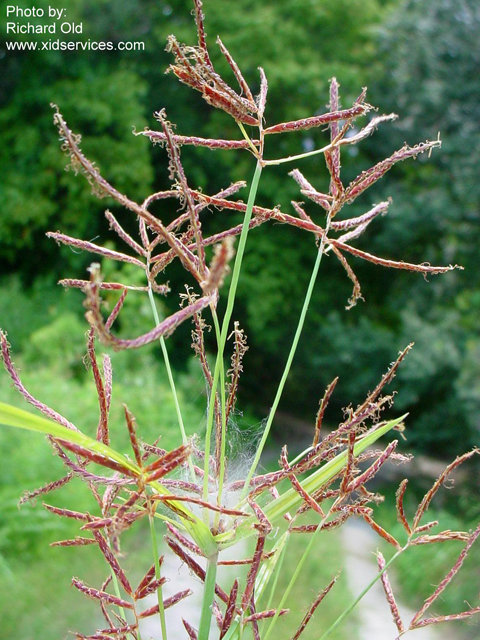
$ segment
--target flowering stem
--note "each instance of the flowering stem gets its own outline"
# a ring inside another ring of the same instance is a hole
[[[153,515],[149,513],[150,534],[151,534],[152,547],[154,558],[156,580],[160,580],[160,566],[157,541],[156,536],[154,519]],[[159,615],[161,627],[162,640],[167,640],[167,635],[165,613],[163,602],[163,591],[162,586],[160,583],[157,588],[157,595],[159,610]]]
[[[218,471],[218,486],[217,501],[218,505],[221,505],[225,471],[226,429],[226,408],[225,385],[225,372],[223,358],[220,364],[221,368],[220,375],[220,385],[221,391],[220,395],[221,409],[221,426],[220,457],[219,459],[220,467]],[[221,332],[218,317],[215,310],[213,308],[212,312],[217,340],[217,344],[220,344],[221,340]],[[219,512],[215,518],[215,523],[217,524],[220,516]]]
[[[261,162],[257,163],[250,190],[241,233],[234,265],[225,314],[223,321],[216,361],[208,411],[205,440],[205,460],[203,494],[204,500],[208,500],[208,491],[209,457],[214,417],[214,412],[215,396],[223,364],[224,350],[233,309],[241,267],[243,257],[255,200],[262,169]]]
[[[300,338],[316,280],[325,246],[325,234],[318,250],[315,264],[313,269],[299,320],[294,338],[281,380],[279,384],[275,398],[269,414],[265,428],[260,442],[257,448],[256,454],[246,479],[245,484],[240,499],[241,502],[246,496],[248,492],[250,483],[257,467],[278,407],[283,391]]]
[[[181,433],[182,441],[184,445],[188,444],[187,438],[182,416],[179,402],[175,384],[165,341],[162,335],[159,340],[165,363],[168,378],[171,389],[175,407],[177,418]],[[148,293],[151,306],[155,322],[157,326],[160,324],[160,320],[153,295],[151,284],[149,283]],[[196,482],[196,477],[191,456],[187,458],[189,466],[190,474],[193,482]]]
[[[346,618],[382,575],[394,561],[398,558],[401,553],[408,548],[408,542],[406,546],[398,550],[386,564],[384,568],[380,571],[376,575],[363,590],[359,595],[342,613],[324,633],[318,640],[323,640],[328,637],[341,622]]]
[[[276,613],[271,622],[263,639],[267,640],[271,633],[278,619],[281,610],[288,597],[290,592],[299,576],[308,557],[315,544],[318,535],[336,504],[337,503],[333,503],[326,515],[323,517],[312,536],[308,545],[299,561],[295,570],[277,608]]]
[[[212,608],[215,592],[216,579],[218,556],[218,552],[208,559],[205,580],[201,616],[198,633],[198,640],[208,640],[209,636],[212,616]]]

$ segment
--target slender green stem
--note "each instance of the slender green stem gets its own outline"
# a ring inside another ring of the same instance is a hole
[[[242,123],[238,121],[237,122],[237,123],[244,137],[248,143],[250,148],[257,159],[259,156],[259,150],[257,149],[248,135]]]
[[[220,379],[221,424],[220,463],[218,482],[217,504],[221,504],[225,472],[226,431],[226,404],[225,381],[225,371],[223,358],[221,362]],[[212,309],[212,313],[217,340],[217,344],[220,344],[221,340],[221,332],[218,317],[215,309]],[[215,518],[215,523],[218,524],[220,514],[218,513]]]
[[[115,595],[119,598],[121,598],[120,588],[118,579],[112,567],[110,567],[110,571],[112,579],[112,583],[114,587]],[[119,614],[124,620],[128,622],[125,612],[124,608],[122,606],[118,606]],[[131,632],[132,637],[135,640],[135,635]],[[140,636],[137,640],[141,640]]]
[[[377,574],[369,583],[359,595],[342,613],[328,629],[324,633],[319,640],[323,640],[329,636],[334,630],[351,612],[378,580],[381,576],[408,546],[406,546],[396,552],[386,564],[384,568],[380,571]]]
[[[182,415],[171,366],[165,341],[162,335],[159,340],[166,367],[167,374],[173,397],[178,422],[181,433],[182,441],[184,445],[188,444],[187,438]],[[160,324],[160,321],[154,298],[152,289],[150,283],[149,285],[148,294],[154,318],[156,325]],[[196,477],[191,456],[189,456],[188,461],[190,473],[193,482],[196,482]]]
[[[149,515],[150,533],[151,537],[152,547],[154,558],[156,580],[160,580],[161,575],[157,541],[156,537],[154,517],[150,512]],[[162,640],[167,640],[167,633],[164,607],[163,600],[163,591],[162,586],[160,583],[157,589],[157,595],[159,610],[160,625],[161,625]]]
[[[273,617],[265,635],[263,640],[268,640],[279,617],[281,610],[289,595],[291,590],[300,574],[307,559],[311,551],[324,524],[327,520],[336,503],[333,503],[326,515],[323,517],[314,533],[313,533],[309,543],[303,554],[281,599],[274,617]]]
[[[240,499],[241,502],[248,492],[250,483],[257,467],[264,447],[270,431],[283,391],[299,341],[317,277],[324,249],[324,240],[323,238],[317,254],[315,264],[311,276],[298,324],[285,368],[274,399],[261,440],[257,448],[256,454],[246,479],[245,484]]]
[[[266,605],[264,610],[269,610],[272,606],[273,599],[276,589],[279,578],[280,577],[284,559],[285,559],[287,546],[290,540],[291,534],[289,533],[285,543],[281,551],[281,555],[278,561],[278,564],[274,572],[275,573],[273,582],[270,590],[270,594]],[[264,620],[262,626],[262,636],[266,625],[268,621]]]
[[[212,616],[212,608],[214,599],[215,591],[218,556],[218,552],[208,559],[205,580],[203,597],[200,623],[198,633],[198,640],[208,640],[209,636]]]
[[[227,307],[223,321],[222,328],[214,372],[213,382],[212,386],[207,420],[205,440],[205,470],[203,492],[204,499],[208,500],[209,451],[210,453],[211,438],[213,426],[215,393],[216,395],[221,369],[223,365],[224,350],[233,309],[243,257],[255,200],[262,169],[261,162],[257,163],[250,190],[242,229],[237,250],[227,302]]]
[[[110,571],[112,579],[112,583],[114,587],[115,595],[119,598],[121,598],[121,594],[119,585],[117,577],[114,572],[112,567],[110,567]],[[125,620],[127,620],[124,608],[120,606],[118,606],[119,613],[121,617]],[[132,636],[133,638],[133,633]]]

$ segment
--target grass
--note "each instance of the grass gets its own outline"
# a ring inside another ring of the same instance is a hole
[[[355,467],[368,446],[400,424],[406,416],[379,421],[379,416],[393,398],[382,393],[411,347],[404,349],[362,405],[347,410],[340,428],[319,440],[323,415],[336,381],[326,391],[318,413],[312,446],[290,462],[286,446],[282,451],[279,472],[253,478],[299,342],[323,253],[334,252],[354,286],[348,309],[361,297],[360,284],[347,259],[350,254],[381,266],[431,274],[445,273],[456,267],[387,260],[350,245],[375,217],[386,212],[390,202],[380,203],[361,216],[339,222],[332,219],[384,175],[395,164],[440,146],[440,140],[403,147],[346,185],[341,181],[340,147],[362,141],[380,124],[395,118],[394,114],[375,117],[353,135],[346,136],[355,121],[372,110],[363,92],[349,109],[340,109],[337,79],[331,78],[329,112],[301,120],[264,126],[268,84],[264,71],[260,69],[260,94],[255,98],[221,41],[217,41],[240,87],[240,95],[215,72],[207,49],[201,0],[193,0],[199,46],[192,48],[169,36],[167,48],[176,59],[169,70],[183,82],[200,91],[207,102],[234,117],[246,140],[234,141],[190,139],[191,144],[232,149],[243,147],[257,159],[247,204],[229,199],[242,185],[237,182],[213,197],[190,188],[181,161],[180,147],[186,139],[176,134],[163,109],[156,113],[162,132],[141,131],[165,142],[174,189],[150,195],[142,204],[128,199],[102,177],[94,163],[83,155],[75,136],[56,106],[54,118],[73,171],[84,173],[99,195],[109,195],[139,219],[139,245],[107,210],[109,225],[139,258],[53,231],[46,234],[57,242],[128,264],[146,279],[140,289],[149,291],[155,326],[132,338],[124,337],[121,319],[111,331],[131,285],[105,281],[99,262],[91,263],[89,281],[63,280],[64,286],[83,289],[89,325],[87,348],[98,399],[86,384],[87,377],[67,359],[70,377],[61,374],[62,352],[75,353],[69,333],[76,316],[60,317],[50,330],[36,332],[35,353],[22,383],[43,401],[42,411],[54,421],[37,418],[4,404],[0,406],[2,424],[49,433],[59,454],[92,491],[90,500],[72,483],[66,507],[83,512],[75,515],[93,535],[85,541],[98,545],[110,569],[115,596],[79,579],[72,582],[83,594],[120,609],[120,621],[107,618],[111,630],[101,635],[139,638],[139,620],[159,614],[162,638],[166,640],[165,603],[144,612],[143,599],[149,589],[163,599],[153,516],[175,523],[190,539],[170,527],[169,548],[204,581],[199,633],[186,630],[191,638],[208,640],[215,616],[226,640],[239,640],[252,634],[258,639],[257,619],[269,618],[261,632],[265,640],[280,632],[284,638],[295,630],[313,596],[328,597],[328,607],[322,607],[322,629],[312,624],[307,637],[336,636],[336,626],[358,601],[345,609],[346,584],[331,593],[342,550],[322,527],[343,524],[347,518],[359,514],[387,541],[390,536],[375,524],[369,504],[375,498],[363,488],[394,453],[399,440],[392,440],[383,451],[365,454],[370,466],[361,473]],[[229,411],[235,404],[245,345],[236,328],[231,368],[225,375],[225,349],[248,231],[270,219],[305,230],[317,245],[317,257],[283,375],[253,461],[243,481],[224,487]],[[323,153],[331,179],[328,194],[322,194],[295,168],[290,174],[307,197],[326,211],[325,227],[319,227],[301,206],[292,202],[296,217],[277,209],[254,208],[257,187],[263,167],[299,160],[315,153]],[[180,380],[174,382],[164,341],[182,321],[194,319],[193,346],[201,364],[209,397],[206,420]],[[4,471],[6,479],[7,513],[11,513],[11,498],[17,486],[56,479],[61,472],[48,462],[41,444],[37,450],[21,434],[12,448],[7,431],[0,441],[3,452],[12,452]],[[265,136],[302,130],[329,125],[330,143],[318,150],[269,161],[264,156]],[[49,517],[38,514],[12,524],[6,519],[5,545],[10,551],[23,544],[26,564],[36,545],[56,534],[69,532],[71,524],[61,524],[56,532]],[[180,309],[159,321],[152,293],[166,293],[167,287],[155,279],[176,256],[201,291],[188,287]],[[149,512],[152,545],[142,523],[135,530],[134,546],[141,558],[153,548],[157,580],[149,569],[139,589],[125,576],[117,541],[122,533]],[[226,594],[215,588],[219,551],[237,543],[242,551],[256,538],[246,577]],[[260,612],[259,603],[279,555],[266,555],[283,515],[290,519],[289,531],[294,540],[278,573],[279,582],[277,611]],[[113,359],[113,366],[122,373],[110,408],[112,381],[108,358],[102,377],[96,340],[120,350],[135,349],[160,340],[169,382],[152,358],[151,347],[140,358],[127,352]],[[245,212],[243,224],[206,239],[199,214],[208,206]],[[157,199],[179,197],[186,211],[166,227],[148,208]],[[220,322],[215,311],[220,289],[233,256],[232,239],[239,235],[225,314]],[[216,365],[212,372],[205,349],[204,331],[210,308],[217,338]],[[5,333],[0,333],[4,365],[18,388],[23,389],[12,361]],[[116,477],[91,480],[81,460],[115,470]],[[100,293],[106,290],[123,292],[106,322]],[[314,535],[297,534],[296,518],[306,510],[314,521]],[[275,626],[282,606],[292,603],[299,618]],[[427,498],[419,507],[408,543],[419,533],[419,519],[428,505]],[[445,533],[468,542],[467,550],[480,534],[480,526],[474,534]],[[224,504],[226,489],[241,496],[233,509]],[[188,436],[205,432],[205,443],[200,452]],[[243,125],[258,127],[258,140],[250,140]],[[54,410],[66,415],[82,432],[77,434]],[[276,484],[287,479],[291,488],[278,495]],[[160,434],[165,434],[159,445],[169,453],[142,444],[155,442]],[[207,266],[206,247],[214,244],[214,256]],[[205,559],[206,571],[190,556],[190,552]],[[225,612],[215,608],[216,595],[225,603]],[[352,618],[338,633],[351,634]],[[188,462],[191,474],[187,482],[181,474]],[[189,593],[182,591],[172,596],[175,603]],[[471,452],[451,464],[458,465],[476,453]],[[53,584],[46,565],[42,565],[42,574]],[[95,555],[87,549],[90,564],[97,564]],[[42,362],[42,370],[33,370],[32,363]],[[289,592],[296,580],[300,590]],[[179,476],[164,478],[176,469]],[[63,508],[58,515],[73,516]],[[102,493],[97,485],[111,486]],[[63,450],[75,454],[70,461]],[[399,502],[398,514],[406,521]],[[169,427],[180,427],[180,436]],[[57,601],[55,611],[65,609]]]
[[[432,593],[433,589],[444,577],[448,570],[455,562],[463,546],[462,542],[437,545],[423,545],[410,548],[406,554],[398,559],[392,572],[397,588],[398,597],[402,602],[416,610],[423,601]],[[460,572],[435,603],[432,614],[443,615],[466,610],[465,602],[474,603],[478,597],[478,568],[480,564],[480,546],[474,544]],[[476,527],[479,514],[467,513],[461,508],[467,497],[472,503],[472,496],[462,495],[460,491],[455,490],[446,498],[447,505],[440,507],[434,503],[429,509],[423,522],[438,521],[442,524],[431,530],[432,534],[448,529],[469,531]],[[401,525],[396,521],[394,511],[390,508],[395,498],[391,487],[383,487],[379,490],[386,495],[385,502],[378,507],[378,522],[394,535],[401,544],[405,541],[405,533]],[[445,633],[451,633],[451,637],[473,640],[478,639],[478,621],[468,620],[462,623],[452,623],[444,625]],[[407,514],[413,513],[415,506],[415,500],[407,500],[406,507]]]
[[[1,602],[2,635],[30,640],[51,640],[64,637],[70,629],[88,632],[92,618],[102,625],[96,604],[69,587],[72,575],[82,576],[88,584],[99,586],[106,577],[106,570],[97,547],[89,546],[80,549],[48,548],[49,542],[78,536],[78,523],[50,514],[38,505],[25,504],[19,510],[17,505],[23,490],[32,490],[64,475],[64,468],[43,437],[11,429],[1,429],[0,434],[0,510],[0,578],[4,587]],[[122,402],[127,401],[137,415],[146,439],[152,441],[162,434],[161,446],[172,448],[179,445],[175,419],[175,407],[166,377],[153,360],[147,364],[145,356],[134,369],[124,375],[115,386],[112,408],[112,435],[118,450],[126,450],[127,441]],[[77,378],[67,371],[59,376],[60,362],[51,366],[26,370],[23,376],[24,383],[32,394],[45,400],[87,433],[94,435],[98,418],[97,400],[94,388],[86,373]],[[53,505],[94,512],[96,506],[90,493],[82,482],[74,481],[44,500]],[[182,383],[195,389],[188,402],[181,387],[179,392],[183,402],[185,420],[192,434],[203,421],[203,416],[195,401],[200,390],[191,376],[184,376]],[[134,545],[127,539],[140,566],[148,567],[151,560],[150,536],[142,522],[138,537],[146,543]],[[18,407],[30,408],[12,386],[8,377],[2,368],[0,375],[1,398]],[[125,368],[125,354],[113,354],[114,370]],[[17,357],[17,363],[22,368],[22,359]]]
[[[42,436],[12,429],[1,429],[0,434],[0,476],[1,480],[0,499],[0,577],[6,588],[2,598],[0,615],[4,637],[20,637],[24,640],[51,640],[64,637],[69,630],[89,631],[92,618],[102,624],[96,604],[69,587],[72,575],[79,576],[89,584],[99,586],[107,575],[99,550],[94,545],[76,549],[47,547],[51,541],[78,536],[78,523],[56,517],[36,505],[24,504],[19,511],[17,504],[23,491],[34,489],[61,476],[64,469]],[[167,448],[178,446],[179,433],[175,426],[175,407],[165,374],[152,360],[148,366],[138,366],[116,383],[112,405],[112,435],[118,451],[127,444],[121,403],[126,400],[135,412],[146,438],[151,442],[161,433],[161,445]],[[22,377],[27,388],[70,419],[87,433],[94,433],[98,416],[96,394],[87,376],[58,375],[60,364],[53,366],[26,370]],[[278,628],[285,637],[294,632],[316,589],[327,583],[342,564],[341,546],[335,534],[321,535],[318,550],[312,555],[296,592],[291,618],[279,620]],[[137,531],[126,531],[123,548],[128,551],[125,559],[140,579],[142,571],[139,567],[148,567],[152,559],[147,522],[141,522]],[[202,387],[196,386],[194,373],[179,377],[179,390],[188,432],[193,432],[205,419],[196,403]],[[95,509],[91,495],[82,482],[77,481],[48,496],[46,501],[52,504],[86,511]],[[337,586],[328,606],[318,618],[306,632],[305,640],[313,640],[341,613],[342,605],[352,598],[343,579]],[[293,538],[278,585],[278,593],[285,587],[308,541],[308,536],[299,535]],[[3,399],[24,409],[27,405],[12,386],[5,372],[0,369],[0,384]],[[123,354],[113,354],[114,369],[124,369]],[[354,621],[350,620],[341,633],[348,629],[349,637],[353,639]],[[186,399],[186,388],[193,389]],[[339,633],[331,639],[342,640]]]

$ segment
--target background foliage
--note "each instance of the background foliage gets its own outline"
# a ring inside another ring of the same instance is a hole
[[[477,241],[480,189],[476,174],[479,158],[478,120],[480,84],[477,38],[480,10],[473,0],[452,3],[448,0],[366,0],[282,0],[270,5],[243,0],[227,5],[221,0],[207,1],[207,29],[212,41],[219,32],[253,86],[258,78],[257,64],[264,65],[269,81],[269,122],[291,119],[325,109],[328,80],[334,73],[340,82],[344,106],[367,84],[371,103],[400,114],[397,125],[386,126],[344,160],[346,174],[367,167],[400,146],[442,133],[444,148],[426,163],[421,159],[394,170],[370,198],[395,198],[387,218],[374,227],[374,250],[396,259],[464,264],[466,271],[451,273],[426,285],[420,277],[371,269],[363,263],[356,265],[366,300],[348,313],[343,308],[350,288],[339,265],[325,262],[305,335],[281,409],[311,421],[324,386],[340,373],[336,409],[363,396],[400,349],[413,339],[417,347],[399,374],[399,407],[411,412],[415,426],[408,439],[411,444],[438,455],[464,448],[478,429],[480,340],[476,319],[479,309]],[[0,103],[1,128],[0,263],[2,270],[2,325],[9,329],[14,346],[27,349],[28,335],[64,313],[79,313],[70,297],[54,290],[54,282],[60,275],[82,276],[90,257],[56,246],[43,235],[51,228],[88,239],[108,234],[102,211],[113,203],[92,198],[88,183],[65,172],[49,103],[58,104],[74,131],[82,132],[84,150],[120,190],[139,200],[155,185],[166,186],[166,154],[130,132],[153,124],[152,112],[164,106],[180,133],[237,137],[231,121],[163,73],[170,60],[163,48],[167,34],[174,30],[180,40],[191,41],[194,37],[189,0],[128,2],[77,0],[68,3],[68,18],[84,24],[84,40],[144,40],[145,52],[3,52]],[[307,239],[296,240],[277,225],[253,233],[237,310],[251,343],[242,391],[245,403],[261,415],[271,401],[293,322],[297,317],[313,253]],[[212,192],[253,172],[248,155],[184,149],[183,159],[191,183]],[[262,182],[259,203],[271,206],[300,196],[282,167],[270,171]],[[272,137],[270,154],[297,152],[322,142],[322,133],[303,132],[279,143]],[[187,329],[175,336],[176,367],[188,367]],[[324,169],[314,160],[302,162],[302,171],[320,188],[326,179]],[[116,211],[125,226],[134,228],[127,212]],[[359,214],[373,203],[369,199],[358,204]],[[177,305],[175,296],[165,304]]]
[[[478,259],[480,184],[477,175],[480,158],[480,54],[478,46],[480,7],[475,0],[277,0],[273,2],[205,0],[206,26],[211,43],[219,33],[255,89],[258,64],[264,66],[269,82],[268,122],[272,123],[322,112],[328,100],[328,79],[338,77],[344,107],[368,84],[370,101],[386,113],[396,111],[401,118],[344,155],[344,172],[352,177],[404,144],[442,135],[443,149],[426,162],[422,157],[393,169],[368,199],[355,204],[359,214],[391,194],[394,200],[386,219],[373,224],[367,246],[374,252],[397,259],[463,264],[466,268],[434,279],[427,285],[420,276],[371,268],[362,261],[355,265],[366,301],[348,312],[344,309],[351,287],[337,261],[325,260],[303,337],[281,407],[288,423],[312,422],[322,390],[338,374],[341,378],[329,412],[332,420],[341,416],[341,407],[364,396],[402,347],[414,340],[417,345],[398,373],[398,411],[410,411],[408,443],[423,452],[450,457],[478,440],[480,400],[480,272]],[[51,229],[90,240],[107,237],[108,227],[102,213],[108,206],[130,231],[136,226],[130,214],[92,196],[89,183],[67,171],[52,120],[51,102],[56,103],[74,131],[83,133],[82,148],[120,191],[137,200],[168,183],[165,151],[132,134],[132,127],[154,126],[153,112],[164,107],[180,133],[219,137],[239,137],[229,118],[210,109],[199,97],[163,73],[171,59],[164,51],[166,37],[173,30],[181,41],[194,40],[190,0],[68,0],[61,2],[38,0],[36,7],[67,7],[69,20],[85,24],[82,39],[145,42],[145,52],[10,52],[0,41],[0,326],[6,329],[27,383],[46,401],[81,424],[96,419],[94,397],[85,394],[91,385],[81,361],[84,351],[81,294],[61,290],[55,283],[59,277],[83,277],[91,257],[56,245],[44,236]],[[308,239],[267,224],[251,234],[235,314],[250,337],[241,396],[244,412],[263,417],[272,401],[303,298],[314,252]],[[30,451],[30,442],[2,431],[0,446],[11,453],[1,468],[0,576],[8,588],[6,632],[38,640],[45,629],[55,638],[60,632],[46,614],[20,630],[17,622],[38,608],[38,592],[46,589],[31,578],[38,563],[45,567],[42,546],[69,533],[52,529],[40,509],[16,510],[20,487],[31,489],[57,476],[46,448]],[[123,353],[115,361],[118,403],[127,398],[143,429],[162,430],[168,447],[169,425],[174,423],[172,402],[151,350],[139,359]],[[212,192],[254,172],[248,155],[184,149],[181,156],[191,184]],[[170,339],[183,395],[189,404],[188,422],[193,433],[203,419],[197,401],[203,389],[190,358],[187,326]],[[281,167],[264,173],[257,203],[270,207],[300,198],[297,187]],[[324,140],[322,132],[306,132],[268,141],[270,157],[308,150]],[[151,328],[150,313],[140,296],[131,296],[125,311],[131,328],[138,334]],[[301,170],[321,190],[327,171],[314,160],[302,162]],[[438,578],[425,571],[418,577],[405,570],[406,591],[426,588]],[[69,626],[87,614],[65,603]],[[1,376],[2,400],[14,402],[14,392]],[[169,273],[173,290],[182,287],[181,274]],[[62,570],[56,555],[51,564],[52,572]],[[222,73],[227,71],[218,55],[214,61]],[[28,454],[30,462],[26,475],[21,463]],[[436,564],[427,559],[417,565],[423,569]],[[0,1],[0,15],[5,16],[6,0]],[[214,232],[214,223],[206,217],[205,226]],[[163,303],[176,307],[175,295]],[[166,221],[173,212],[163,210]]]

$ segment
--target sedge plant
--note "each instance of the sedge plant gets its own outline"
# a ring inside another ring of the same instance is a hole
[[[30,394],[17,373],[5,331],[0,334],[3,363],[14,385],[42,416],[0,404],[0,423],[43,433],[65,466],[67,475],[28,494],[31,499],[59,490],[68,483],[82,481],[90,488],[94,504],[89,512],[43,504],[51,514],[79,521],[80,536],[54,543],[60,546],[98,545],[106,563],[105,582],[94,587],[74,576],[72,586],[99,604],[105,625],[87,635],[76,633],[77,640],[140,639],[142,619],[157,618],[159,638],[170,637],[164,611],[192,595],[189,588],[164,598],[165,575],[157,535],[164,536],[167,551],[177,556],[204,585],[199,622],[184,618],[185,637],[195,640],[273,639],[279,618],[288,615],[288,600],[321,533],[341,526],[350,518],[362,518],[394,551],[388,561],[378,552],[378,573],[400,637],[409,631],[443,621],[468,618],[480,611],[478,606],[446,616],[429,615],[430,608],[461,567],[480,531],[431,531],[438,523],[424,521],[432,499],[453,470],[479,452],[470,450],[450,464],[421,501],[412,519],[406,516],[403,504],[407,480],[398,488],[396,510],[405,531],[405,540],[397,540],[374,520],[374,506],[381,498],[366,487],[386,461],[408,462],[391,433],[403,430],[405,415],[384,420],[382,413],[392,405],[393,395],[384,392],[412,345],[403,350],[362,404],[347,409],[339,428],[324,434],[321,425],[337,379],[327,387],[312,429],[312,444],[293,460],[284,446],[277,471],[258,473],[259,464],[301,335],[324,253],[337,257],[353,285],[349,308],[361,297],[360,284],[348,260],[351,256],[385,267],[429,275],[442,274],[456,267],[393,261],[356,248],[354,242],[373,221],[387,212],[390,201],[378,203],[360,217],[337,216],[397,163],[441,147],[439,139],[401,148],[345,185],[341,176],[341,147],[359,144],[380,125],[396,118],[394,114],[372,116],[364,88],[350,108],[339,107],[339,83],[331,79],[328,112],[291,122],[268,124],[268,81],[260,67],[260,93],[255,97],[222,40],[216,39],[239,87],[234,90],[215,70],[207,48],[201,0],[193,0],[199,43],[186,46],[170,35],[167,47],[174,59],[168,71],[197,92],[213,107],[225,111],[239,126],[238,140],[210,139],[178,134],[162,109],[156,115],[160,128],[137,133],[166,148],[171,189],[154,193],[140,203],[119,192],[81,151],[80,136],[72,132],[54,104],[54,120],[71,169],[86,176],[98,197],[108,196],[126,209],[138,221],[138,239],[127,233],[109,210],[105,213],[111,228],[125,244],[125,253],[57,232],[47,234],[57,242],[136,267],[144,274],[144,285],[105,281],[99,263],[92,262],[87,279],[64,278],[62,285],[83,290],[89,330],[87,336],[87,356],[98,398],[98,424],[88,433],[81,432],[72,422]],[[227,442],[247,345],[244,332],[233,318],[236,293],[248,236],[256,227],[274,222],[304,230],[317,254],[290,352],[250,467],[241,481],[230,474],[235,464]],[[105,353],[101,365],[97,353],[102,344],[117,350],[136,349],[159,340],[174,400],[179,431],[178,447],[170,452],[143,440],[131,410],[123,406],[132,452],[130,456],[112,448],[109,417],[112,400],[112,363]],[[401,619],[387,574],[388,567],[411,546],[452,542],[463,545],[456,562],[409,623]],[[207,385],[206,424],[202,439],[188,437],[169,359],[168,337],[184,322],[193,322],[193,348]],[[234,196],[247,184],[239,181],[212,195],[190,185],[182,164],[181,149],[185,145],[254,156],[255,166],[246,204]],[[294,167],[289,174],[310,206],[319,207],[324,223],[302,202],[292,202],[291,212],[255,204],[262,172],[282,163]],[[148,518],[154,561],[137,585],[122,567],[121,534]],[[269,158],[269,136],[287,135],[315,127],[325,127],[330,135],[321,148],[285,158]],[[128,296],[147,294],[152,308],[152,329],[141,336],[119,337],[114,326]],[[170,294],[163,272],[177,260],[185,271],[186,287],[179,299],[179,310],[160,320],[155,299]],[[293,537],[308,534],[311,539],[283,594],[275,594],[278,576]],[[303,158],[316,155],[324,160],[330,179],[328,193],[319,192],[298,169]],[[243,223],[205,236],[201,216],[206,210],[243,212]],[[294,636],[297,640],[337,583],[337,575],[321,586]],[[152,203],[172,199],[180,213],[168,225],[150,211]],[[226,590],[217,581],[217,568],[228,565],[240,571]],[[118,292],[118,302],[105,318],[101,295],[109,291]],[[216,338],[216,357],[208,358],[204,331],[212,325]],[[360,601],[362,592],[321,637],[326,639]],[[223,318],[217,313],[219,296],[227,297]],[[244,558],[244,540],[251,540],[252,556]],[[380,451],[373,446],[384,435],[390,440]],[[227,272],[232,271],[227,293],[222,289]],[[239,552],[225,561],[223,552],[230,548]],[[284,521],[283,535],[272,535]],[[147,597],[155,597],[153,606],[144,605]],[[231,364],[224,364],[229,350]]]

